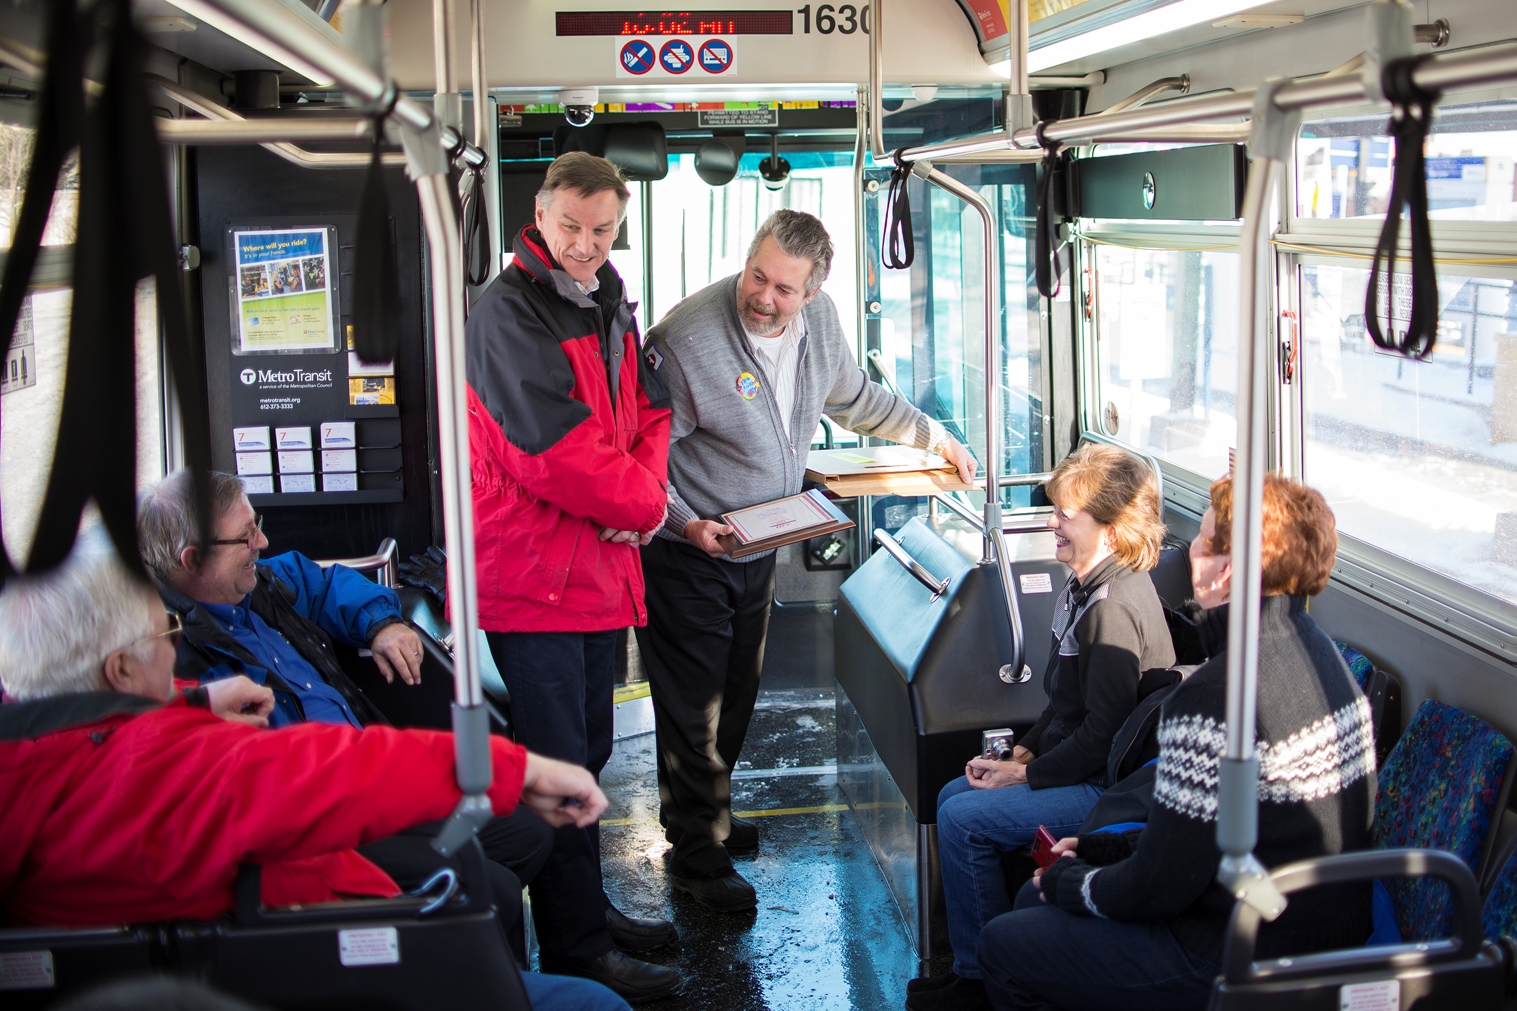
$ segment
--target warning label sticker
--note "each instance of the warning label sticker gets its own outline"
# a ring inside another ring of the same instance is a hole
[[[17,990],[50,989],[55,987],[53,959],[50,950],[0,953],[0,990]]]
[[[1340,988],[1340,1011],[1400,1011],[1400,982],[1394,979],[1369,983],[1345,985]]]
[[[338,932],[339,950],[341,965],[348,967],[400,963],[400,955],[397,929],[393,927],[343,930]]]
[[[1023,594],[1052,593],[1051,575],[1047,573],[1029,573],[1019,575],[1020,589]]]

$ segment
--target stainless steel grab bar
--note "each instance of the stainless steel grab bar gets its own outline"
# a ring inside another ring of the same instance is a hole
[[[378,584],[392,589],[398,586],[398,577],[397,544],[395,540],[387,537],[381,542],[377,551],[373,555],[341,559],[318,560],[317,564],[325,569],[335,565],[340,565],[363,573],[376,572]]]
[[[883,529],[876,529],[874,533],[875,540],[904,568],[916,579],[932,592],[931,603],[946,593],[950,585],[950,579],[946,578],[939,580],[911,556],[893,536]]]

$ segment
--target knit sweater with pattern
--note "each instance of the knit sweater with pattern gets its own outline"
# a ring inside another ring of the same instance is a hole
[[[1167,921],[1182,946],[1219,964],[1233,899],[1214,879],[1221,855],[1215,840],[1219,763],[1224,752],[1227,606],[1207,611],[1200,626],[1211,658],[1165,702],[1158,732],[1160,751],[1152,810],[1147,827],[1124,835],[1081,835],[1076,858],[1060,859],[1042,878],[1045,896],[1070,913],[1131,922]],[[1375,792],[1375,758],[1370,709],[1333,643],[1307,614],[1304,597],[1266,596],[1261,609],[1256,746],[1259,762],[1259,839],[1254,853],[1266,867],[1368,847]],[[1267,958],[1362,945],[1370,932],[1370,886],[1368,882],[1317,888],[1291,896],[1287,910],[1274,922],[1261,925],[1256,957]]]

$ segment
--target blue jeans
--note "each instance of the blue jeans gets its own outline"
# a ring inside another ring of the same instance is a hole
[[[1073,915],[1042,903],[1030,882],[1018,895],[1015,911],[995,918],[981,933],[978,956],[992,1005],[999,1011],[1107,1011],[1114,1008],[1131,1011],[1203,1011],[1220,967],[1182,947],[1164,923],[1125,923]]]
[[[628,1003],[603,985],[586,979],[529,972],[524,972],[521,976],[529,1000],[535,1011],[630,1011]]]
[[[1025,784],[984,790],[972,788],[966,777],[959,777],[943,788],[938,799],[938,838],[950,942],[955,953],[954,972],[963,978],[981,978],[981,971],[975,955],[982,928],[996,917],[1011,910],[1012,904],[1001,862],[1001,855],[1030,844],[1042,824],[1057,838],[1075,834],[1104,789],[1089,784],[1033,790]]]

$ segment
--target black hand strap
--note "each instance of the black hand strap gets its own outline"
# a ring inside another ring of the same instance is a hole
[[[1389,205],[1377,246],[1367,287],[1364,313],[1368,334],[1377,346],[1419,360],[1427,360],[1435,347],[1438,322],[1438,290],[1428,215],[1424,149],[1438,92],[1417,87],[1411,75],[1426,56],[1391,61],[1382,73],[1382,88],[1393,106],[1389,129],[1394,141],[1394,164]],[[1406,329],[1398,334],[1395,329],[1397,295],[1394,285],[1396,258],[1403,207],[1407,211],[1410,224],[1411,266],[1411,293]],[[1386,326],[1380,322],[1382,275],[1384,273]]]
[[[909,182],[912,172],[912,165],[901,160],[899,148],[895,154],[896,165],[892,171],[887,198],[886,215],[884,227],[885,243],[882,259],[885,266],[890,269],[908,269],[914,261],[914,236],[909,195]]]
[[[482,167],[470,167],[465,169],[459,183],[465,270],[468,284],[475,286],[483,284],[490,274],[492,252],[488,216],[485,212],[485,179]]]
[[[356,236],[353,316],[354,348],[360,360],[366,363],[390,362],[395,358],[401,335],[400,287],[396,247],[388,195],[381,159],[384,118],[390,110],[384,109],[376,116],[372,156],[361,191]]]
[[[1058,263],[1057,223],[1054,217],[1060,212],[1058,190],[1063,182],[1062,161],[1058,144],[1048,142],[1043,135],[1047,121],[1039,121],[1035,128],[1035,136],[1044,153],[1036,188],[1036,202],[1034,270],[1038,291],[1045,298],[1054,298],[1060,291],[1060,273]]]
[[[72,25],[73,0],[53,0],[51,24],[75,29],[72,41],[53,36],[47,87],[58,97],[42,103],[56,117],[53,143],[65,143],[71,123],[79,123],[81,184],[73,279],[74,292],[64,395],[55,454],[27,571],[45,570],[62,562],[72,548],[84,506],[92,497],[124,563],[141,573],[136,537],[135,299],[138,281],[146,273],[154,278],[167,355],[174,374],[182,414],[185,451],[195,478],[198,517],[204,539],[211,539],[208,485],[209,425],[202,349],[192,343],[188,330],[163,169],[163,157],[146,88],[146,44],[132,22],[129,0],[104,0],[82,26]],[[87,116],[82,116],[82,60],[98,31],[107,45],[103,92]],[[40,184],[27,195],[51,202],[56,166],[33,167]],[[8,274],[5,287],[14,296]]]

